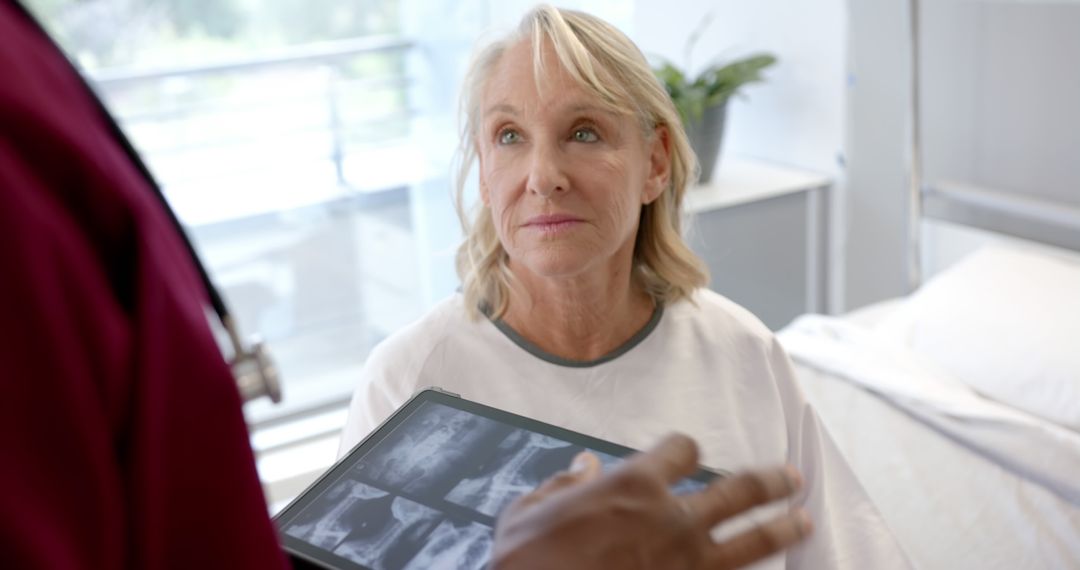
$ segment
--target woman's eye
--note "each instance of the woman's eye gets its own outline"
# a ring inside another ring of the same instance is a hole
[[[586,143],[595,142],[599,140],[597,133],[591,128],[578,128],[573,133],[573,140],[577,142],[584,142]]]
[[[500,132],[498,136],[499,144],[512,144],[520,141],[520,134],[512,129],[507,129]]]

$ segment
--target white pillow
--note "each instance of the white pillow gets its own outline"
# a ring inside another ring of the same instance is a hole
[[[976,252],[930,280],[876,328],[879,333],[901,341],[911,349],[932,360],[983,395],[1080,432],[1080,263],[1028,250],[991,246]]]

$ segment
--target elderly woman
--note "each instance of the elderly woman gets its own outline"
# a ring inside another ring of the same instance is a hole
[[[787,461],[803,472],[807,487],[793,503],[807,511],[819,533],[786,556],[791,567],[836,568],[908,567],[905,558],[795,384],[789,360],[768,329],[744,309],[705,288],[706,270],[680,237],[681,202],[695,174],[695,159],[673,104],[636,46],[613,26],[581,13],[540,6],[526,16],[516,33],[478,53],[467,79],[463,100],[462,164],[456,193],[467,236],[457,255],[462,292],[442,302],[421,320],[386,340],[372,353],[355,394],[341,448],[347,451],[421,387],[437,386],[487,404],[640,449],[672,430],[688,433],[701,443],[703,463],[716,469],[733,470]],[[478,166],[480,203],[470,219],[463,214],[464,183],[475,162]]]

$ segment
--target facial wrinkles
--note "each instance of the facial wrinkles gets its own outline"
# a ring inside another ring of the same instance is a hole
[[[629,164],[615,147],[619,138],[612,128],[601,129],[602,142],[586,144],[564,141],[571,134],[575,126],[550,128],[545,125],[531,129],[519,122],[517,128],[525,140],[513,149],[491,147],[485,177],[489,181],[490,203],[499,222],[502,236],[512,247],[516,232],[529,217],[544,213],[571,213],[585,218],[586,223],[614,228],[624,225],[631,208],[639,205],[640,199],[636,193],[610,194],[621,189],[608,187],[615,181],[626,177],[629,170],[641,166]],[[565,186],[562,192],[555,192],[552,186]],[[582,200],[582,193],[591,200]],[[589,206],[599,206],[596,212]]]
[[[605,107],[558,68],[548,68],[542,97],[535,89],[524,89],[523,85],[533,85],[531,65],[512,65],[514,53],[512,49],[496,67],[484,93],[479,145],[481,169],[489,206],[501,239],[513,257],[519,245],[540,247],[556,257],[576,247],[585,246],[597,253],[618,246],[634,233],[637,225],[636,213],[640,207],[641,194],[626,186],[640,186],[647,171],[648,153],[628,152],[626,145],[640,142],[630,131],[638,127],[638,121],[604,111]],[[532,216],[547,213],[567,213],[585,218],[585,227],[572,243],[555,240],[519,240],[520,226]],[[534,160],[544,161],[541,184],[551,186],[558,184],[567,186],[562,192],[550,194],[533,192],[528,188]],[[591,126],[598,129],[599,142],[587,143],[571,140],[577,126]],[[500,131],[508,127],[514,129],[520,137],[514,144],[499,144]]]

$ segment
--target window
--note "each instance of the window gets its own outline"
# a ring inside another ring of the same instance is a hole
[[[419,316],[458,287],[452,259],[461,234],[451,202],[451,161],[456,143],[456,95],[473,43],[493,25],[513,25],[527,6],[481,0],[23,0],[80,66],[157,178],[245,334],[259,333],[281,369],[285,399],[278,407],[264,401],[245,406],[263,478],[273,484],[288,479],[287,490],[270,494],[273,501],[303,488],[332,458],[345,407],[368,353],[376,343]],[[276,451],[319,439],[316,454],[269,457]]]
[[[451,283],[434,283],[433,275],[452,276],[452,251],[431,249],[425,243],[454,244],[458,237],[448,197],[448,162],[453,132],[447,109],[423,108],[424,95],[416,90],[418,45],[402,31],[407,24],[396,0],[345,2],[323,0],[33,0],[28,5],[80,65],[161,184],[244,332],[263,336],[282,370],[286,400],[279,406],[256,402],[246,408],[254,427],[310,409],[344,404],[371,347],[454,289]],[[419,218],[428,214],[445,219],[435,224]],[[447,209],[422,208],[425,201]]]

